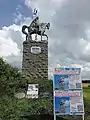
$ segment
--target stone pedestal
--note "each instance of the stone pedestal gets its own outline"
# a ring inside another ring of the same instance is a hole
[[[30,40],[32,41],[24,41],[23,44],[23,55],[22,68],[22,72],[27,73],[30,78],[32,79],[39,78],[44,79],[48,79],[48,41],[44,40],[46,41],[40,41],[36,42],[38,41],[34,41]],[[37,47],[41,48],[41,52],[36,54],[31,52],[31,48],[33,47]]]

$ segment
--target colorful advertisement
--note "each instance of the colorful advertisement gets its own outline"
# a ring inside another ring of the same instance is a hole
[[[82,92],[78,91],[74,92],[72,91],[68,91],[70,92],[56,92],[54,93],[55,97],[55,114],[58,115],[67,115],[65,114],[72,115],[80,115],[84,113],[83,100]]]
[[[72,90],[73,89],[75,90],[78,89],[76,90],[81,89],[83,88],[80,86],[82,86],[82,82],[80,78],[80,74],[73,75],[71,74],[67,75],[67,74],[60,75],[62,74],[58,75],[60,74],[55,74],[54,77],[54,89],[57,90],[63,90],[61,91],[66,90]]]
[[[54,114],[57,115],[83,115],[84,113],[83,95],[82,88],[81,73],[81,69],[79,68],[57,68],[55,69],[54,78],[53,84],[54,92]]]
[[[81,69],[79,68],[55,68],[55,74],[75,74],[73,75],[77,74],[80,74],[81,73]]]

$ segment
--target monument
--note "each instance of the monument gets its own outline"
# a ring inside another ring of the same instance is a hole
[[[45,33],[45,30],[50,28],[50,23],[41,23],[39,19],[39,16],[37,15],[37,11],[35,8],[33,14],[34,18],[29,26],[25,25],[22,26],[22,33],[26,35],[26,39],[23,43],[23,53],[22,68],[22,72],[26,73],[31,79],[41,78],[42,79],[48,79],[48,37]],[[41,40],[39,42],[37,36],[40,35]],[[35,40],[32,39],[32,35],[35,34]],[[46,40],[43,40],[43,36],[47,37],[46,38]],[[27,29],[28,32],[24,31]]]

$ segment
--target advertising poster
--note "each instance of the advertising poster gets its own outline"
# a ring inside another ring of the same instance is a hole
[[[82,115],[84,113],[83,100],[82,92],[78,91],[74,92],[72,91],[68,91],[70,92],[55,92],[55,114],[58,115]]]
[[[81,73],[81,69],[79,68],[57,68],[55,69],[54,78],[53,84],[54,94],[54,114],[57,115],[83,115],[84,113],[83,95],[82,86]]]
[[[60,74],[55,74],[54,77],[54,89],[57,90],[62,90],[62,91],[66,90],[70,90],[73,89],[75,90],[78,89],[76,90],[81,89],[83,88],[80,86],[82,86],[82,82],[80,78],[80,75],[78,74],[74,75],[70,74],[69,75],[65,74],[61,75],[63,74],[58,75]]]

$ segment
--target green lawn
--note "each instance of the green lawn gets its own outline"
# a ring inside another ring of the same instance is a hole
[[[83,94],[86,100],[90,100],[90,87],[84,87],[83,90]]]

